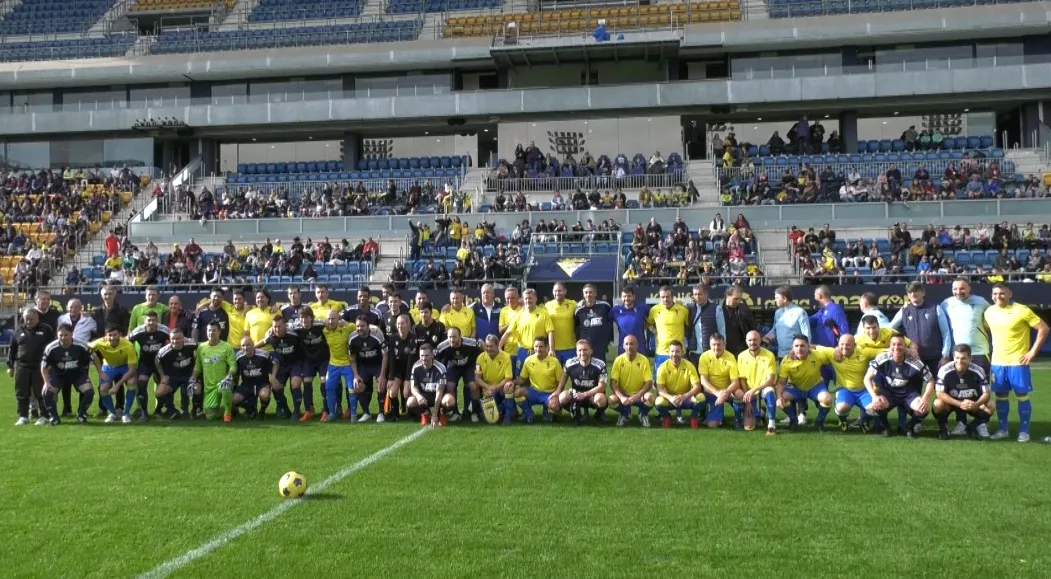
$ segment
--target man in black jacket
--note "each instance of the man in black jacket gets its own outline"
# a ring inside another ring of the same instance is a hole
[[[56,425],[60,422],[58,416],[48,416],[42,398],[43,379],[40,368],[46,346],[56,339],[55,328],[41,323],[39,313],[35,307],[29,307],[22,313],[23,324],[15,331],[7,360],[8,376],[14,377],[18,416],[17,426],[21,426],[29,423],[29,403],[31,395],[42,410],[42,415],[37,425]]]
[[[57,328],[59,319],[61,312],[58,308],[52,305],[51,296],[48,291],[40,290],[35,294],[35,307],[39,314],[39,322],[52,328],[53,330]]]
[[[724,302],[720,307],[717,314],[723,326],[722,331],[726,339],[726,349],[736,357],[747,348],[746,337],[749,332],[757,329],[757,325],[753,314],[742,299],[743,291],[740,286],[732,285],[726,289]]]

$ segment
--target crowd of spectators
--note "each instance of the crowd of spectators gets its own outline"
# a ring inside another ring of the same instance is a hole
[[[429,180],[416,180],[407,188],[401,187],[396,179],[389,179],[383,187],[375,187],[373,182],[359,181],[355,184],[339,182],[316,182],[302,189],[286,184],[261,184],[219,188],[214,192],[206,188],[196,195],[188,189],[179,191],[180,207],[188,207],[193,219],[242,219],[357,216],[395,213],[401,215],[428,212],[470,212],[472,200],[470,195],[455,188],[451,182],[438,187]]]
[[[141,178],[127,167],[116,169],[76,169],[28,171],[8,170],[0,174],[0,256],[18,259],[9,275],[17,291],[33,293],[37,287],[47,285],[61,271],[64,260],[87,242],[89,235],[98,229],[98,224],[119,213],[124,201],[121,192],[136,193],[142,184]]]
[[[489,212],[503,212],[582,210],[603,210],[633,208],[633,204],[619,187],[610,192],[609,188],[603,192],[597,187],[593,187],[588,193],[578,187],[571,196],[565,196],[556,188],[549,202],[530,201],[521,190],[513,194],[500,190],[494,196],[493,203],[488,206]],[[687,207],[699,198],[699,193],[693,181],[666,189],[656,188],[652,190],[646,186],[640,188],[637,201],[637,207],[646,208],[678,207]]]
[[[898,165],[892,164],[874,177],[865,175],[865,167],[855,164],[839,170],[829,165],[816,169],[807,164],[796,168],[785,168],[779,179],[775,171],[743,171],[737,179],[723,177],[722,200],[724,204],[739,205],[773,205],[777,204],[881,201],[889,203],[900,202],[992,198],[1035,198],[1048,196],[1048,189],[1037,176],[1031,175],[1023,182],[1013,187],[1003,182],[999,159],[984,158],[980,152],[974,151],[971,158],[948,162],[940,175],[932,174],[925,165],[919,165],[912,175],[904,175]]]
[[[409,245],[409,262],[397,261],[389,279],[400,288],[411,283],[420,287],[441,289],[448,288],[465,288],[487,282],[503,282],[520,276],[525,266],[525,245],[529,244],[530,234],[528,221],[524,221],[509,236],[496,233],[494,224],[482,220],[473,226],[456,216],[442,216],[435,219],[434,227],[421,221],[410,222],[411,234]],[[452,260],[446,259],[452,253]]]
[[[378,258],[380,249],[378,242],[371,237],[354,244],[345,239],[333,244],[328,237],[316,242],[309,238],[304,241],[297,237],[286,247],[280,239],[267,239],[261,244],[235,245],[232,240],[227,242],[220,252],[207,253],[192,237],[185,246],[174,243],[169,253],[162,255],[157,245],[150,241],[143,247],[132,244],[122,232],[111,232],[105,240],[106,257],[101,266],[105,279],[111,283],[134,289],[164,283],[174,285],[242,283],[261,283],[274,276],[290,276],[296,281],[310,282],[318,279],[324,265],[338,266],[359,262],[373,262]],[[72,271],[66,282],[66,291],[75,291],[79,288],[73,282],[83,283],[83,276],[75,280]]]
[[[755,241],[752,229],[747,219],[742,214],[732,223],[727,223],[718,213],[708,227],[692,233],[681,217],[677,218],[667,233],[654,217],[644,226],[640,224],[635,226],[623,276],[626,281],[638,284],[669,285],[685,286],[700,283],[708,285],[732,284],[743,285],[756,285],[762,282],[762,271],[754,259],[748,259],[754,253]]]
[[[527,146],[518,143],[513,161],[501,159],[489,174],[490,188],[498,190],[523,189],[543,190],[552,188],[544,181],[561,178],[575,178],[592,179],[603,186],[618,186],[630,177],[640,177],[650,175],[666,175],[672,178],[682,173],[683,162],[679,153],[672,153],[666,158],[657,150],[648,159],[639,152],[630,158],[621,152],[611,159],[608,155],[600,155],[596,160],[587,149],[583,151],[578,159],[571,153],[567,153],[560,159],[553,153],[546,154],[532,142]],[[535,180],[535,183],[522,183],[523,179]]]
[[[958,276],[970,276],[973,280],[991,283],[1004,282],[1051,282],[1051,260],[1048,256],[1048,249],[1051,245],[1051,226],[1044,224],[1038,226],[1031,222],[1021,226],[1004,222],[992,225],[978,224],[973,228],[957,225],[952,227],[928,225],[915,237],[906,223],[894,224],[885,241],[858,239],[837,243],[836,234],[827,224],[817,233],[812,227],[806,232],[794,227],[788,235],[799,257],[798,268],[805,283],[856,283],[902,281],[905,277],[933,284],[946,282]]]

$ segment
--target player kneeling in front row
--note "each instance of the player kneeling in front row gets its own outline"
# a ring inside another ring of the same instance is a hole
[[[832,406],[833,400],[822,372],[822,366],[832,363],[834,350],[830,349],[813,349],[808,338],[802,335],[798,335],[793,338],[792,353],[784,358],[779,371],[777,388],[779,393],[778,406],[782,408],[790,419],[789,430],[794,429],[797,422],[796,406],[808,400],[814,401],[819,406],[815,426],[817,432],[825,432],[824,422]]]
[[[92,353],[89,345],[73,339],[73,327],[68,324],[60,324],[57,330],[57,339],[49,344],[45,349],[41,364],[43,408],[42,424],[58,425],[60,421],[56,405],[55,395],[67,387],[75,389],[80,393],[80,400],[76,419],[79,424],[87,423],[87,412],[93,399],[94,391],[89,376],[89,370],[93,363],[101,376],[101,366]]]
[[[910,417],[904,428],[907,438],[915,438],[915,428],[927,415],[929,411],[928,401],[934,389],[935,379],[925,364],[917,358],[908,356],[905,337],[896,335],[890,339],[889,351],[881,354],[872,361],[865,377],[865,386],[874,401],[867,410],[877,415],[880,429],[885,437],[891,435],[888,419],[889,412],[893,409],[907,412]]]
[[[500,338],[494,334],[490,334],[485,338],[484,351],[477,356],[474,380],[471,386],[471,396],[474,406],[483,408],[482,414],[489,412],[485,408],[490,400],[503,414],[505,424],[509,424],[515,409],[514,399],[513,362],[507,352],[500,350]],[[472,415],[472,420],[477,421],[478,415]]]
[[[682,343],[673,339],[668,346],[669,358],[660,365],[657,371],[657,386],[658,394],[655,403],[663,428],[669,428],[671,424],[671,410],[675,410],[677,422],[685,425],[686,420],[682,413],[685,408],[692,412],[688,422],[693,429],[699,428],[699,419],[704,414],[705,402],[701,381],[696,369],[690,361],[684,359],[684,348]]]
[[[516,380],[515,401],[521,408],[526,422],[531,424],[535,421],[534,406],[540,404],[543,408],[543,421],[550,422],[554,415],[559,413],[562,407],[557,396],[552,396],[563,377],[563,369],[556,357],[549,352],[548,336],[542,335],[534,339],[533,348],[534,354],[525,358],[519,376]],[[504,424],[510,424],[510,413],[505,413]]]
[[[236,358],[236,370],[234,378],[232,402],[234,407],[244,408],[248,417],[263,419],[270,402],[272,390],[277,388],[277,369],[270,355],[264,351],[256,349],[250,336],[246,335],[241,340],[242,350]]]
[[[762,337],[759,332],[752,330],[746,336],[747,349],[739,354],[737,359],[740,387],[744,409],[744,429],[749,431],[755,428],[755,420],[758,415],[760,397],[766,402],[767,424],[767,436],[774,435],[776,431],[777,393],[775,388],[777,379],[777,361],[774,353],[762,346]]]
[[[565,365],[565,370],[553,396],[562,408],[568,408],[576,425],[580,425],[587,419],[587,409],[594,407],[596,420],[605,421],[604,413],[608,403],[605,393],[608,379],[605,363],[593,357],[590,343],[585,340],[578,340],[576,344],[576,357],[568,360]],[[567,382],[571,388],[566,389]]]
[[[162,348],[156,355],[155,362],[156,370],[160,378],[156,388],[157,406],[159,412],[166,411],[168,418],[173,420],[181,417],[181,413],[175,408],[174,397],[176,391],[180,392],[183,408],[187,408],[191,393],[188,389],[195,365],[196,342],[186,339],[181,329],[177,327],[170,332],[170,343]],[[203,411],[195,399],[190,417],[195,420],[202,415]]]
[[[990,397],[990,386],[988,376],[979,365],[972,363],[971,348],[965,344],[958,344],[953,351],[953,362],[942,366],[939,371],[935,388],[936,398],[933,404],[933,411],[939,427],[939,439],[949,440],[948,417],[955,411],[962,411],[975,418],[967,424],[967,433],[975,438],[989,438],[988,423],[993,411],[989,405]]]
[[[744,428],[743,418],[744,406],[743,401],[744,393],[741,389],[736,358],[726,350],[725,338],[720,333],[713,333],[710,338],[710,348],[699,357],[697,369],[703,388],[708,410],[706,420],[708,428],[717,428],[722,426],[725,416],[725,405],[728,401],[732,404],[734,413],[734,426],[737,431]]]
[[[637,337],[629,334],[624,337],[623,342],[624,353],[619,355],[614,361],[610,375],[612,390],[608,404],[610,408],[618,410],[620,414],[616,426],[625,426],[631,418],[631,412],[633,407],[638,409],[638,421],[644,427],[650,427],[649,414],[650,408],[654,405],[656,397],[653,391],[653,372],[651,363],[647,357],[639,353]]]
[[[470,413],[474,422],[478,422],[478,417],[481,413],[481,407],[471,395],[472,390],[476,389],[475,382],[476,378],[475,371],[478,357],[481,353],[481,349],[475,339],[468,337],[463,337],[459,327],[451,326],[446,331],[447,338],[437,345],[435,356],[446,367],[449,393],[456,399],[458,385],[462,382],[464,390],[464,414]],[[450,418],[452,422],[458,421],[461,415],[454,411]]]
[[[407,412],[420,415],[420,426],[432,425],[445,426],[448,413],[455,410],[456,400],[454,395],[446,391],[448,379],[445,366],[435,360],[433,347],[426,343],[419,346],[419,360],[410,370],[410,388],[411,394],[406,401]]]

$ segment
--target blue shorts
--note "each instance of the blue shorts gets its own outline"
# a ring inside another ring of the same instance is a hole
[[[997,395],[1005,395],[1012,391],[1017,396],[1024,396],[1029,394],[1033,389],[1031,377],[1031,368],[1027,365],[1007,366],[991,365],[991,373],[993,380],[991,387],[992,392]]]
[[[520,359],[517,354],[510,357],[512,364],[512,377],[516,379],[520,376],[522,365],[524,359]]]
[[[844,388],[836,389],[835,400],[835,405],[845,404],[851,407],[855,406],[864,409],[871,405],[872,398],[867,389],[855,391]]]
[[[345,385],[349,388],[353,387],[354,376],[351,366],[338,366],[329,364],[325,384],[326,390],[330,390],[340,388]]]
[[[805,399],[808,399],[817,403],[818,395],[823,392],[828,392],[827,382],[823,382],[810,388],[805,393],[800,389],[792,385],[786,385],[784,392],[788,394],[796,401],[801,401]]]
[[[576,353],[575,349],[567,349],[565,350],[556,350],[555,354],[561,365],[564,367],[568,361],[576,357]]]
[[[822,378],[826,384],[830,383],[834,383],[836,376],[834,367],[830,365],[824,365],[821,369],[821,374]]]
[[[515,359],[515,369],[513,370],[514,376],[516,379],[519,375],[526,359],[531,353],[527,349],[519,347],[517,355]]]
[[[552,393],[541,392],[531,387],[525,387],[526,401],[530,406],[542,405],[546,407]]]
[[[451,365],[446,366],[447,372],[447,382],[452,385],[453,391],[457,388],[462,378],[465,389],[469,383],[474,382],[475,381],[475,370],[471,365],[461,368]]]
[[[911,407],[912,402],[920,397],[919,393],[913,391],[895,392],[888,389],[884,389],[879,392],[888,402],[889,406],[888,410],[896,408],[912,412]]]
[[[292,371],[293,375],[301,377],[304,381],[311,382],[315,376],[319,376],[323,378],[327,372],[327,363],[319,362],[307,359],[299,363]]]
[[[102,364],[102,376],[108,378],[108,381],[114,383],[120,379],[123,375],[127,373],[129,369],[128,365],[124,365],[116,367],[108,366],[110,365]]]
[[[657,354],[655,358],[654,371],[655,371],[666,361],[670,359],[670,356],[666,354],[665,355]]]

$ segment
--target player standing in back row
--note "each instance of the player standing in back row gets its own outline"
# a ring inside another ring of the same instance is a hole
[[[586,284],[583,289],[583,300],[577,304],[574,316],[576,336],[590,343],[594,355],[599,359],[605,361],[609,347],[613,339],[612,307],[608,302],[598,300],[597,287],[593,284]]]
[[[994,284],[992,291],[993,305],[984,312],[985,320],[990,330],[992,348],[991,371],[993,379],[992,390],[996,397],[996,412],[998,420],[998,431],[990,437],[995,440],[1009,437],[1008,422],[1010,411],[1009,394],[1013,391],[1017,401],[1019,416],[1019,429],[1018,442],[1030,441],[1029,428],[1032,410],[1029,394],[1033,389],[1029,364],[1039,352],[1048,335],[1049,326],[1025,305],[1011,302],[1012,292],[1005,284]],[[1037,329],[1036,339],[1030,344],[1030,329]]]

